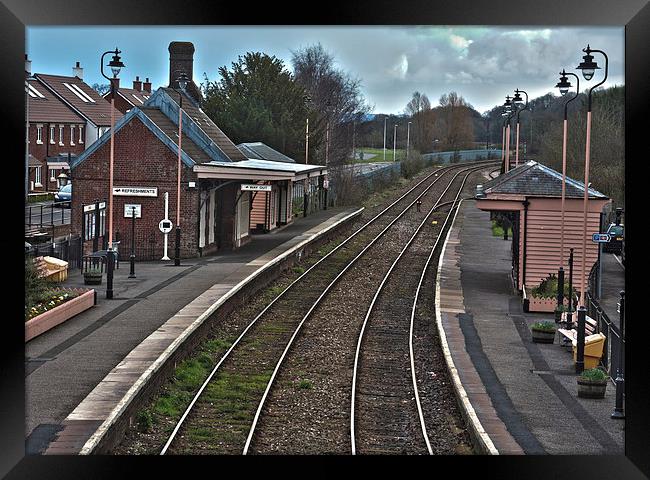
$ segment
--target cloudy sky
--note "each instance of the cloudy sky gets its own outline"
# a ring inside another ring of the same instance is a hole
[[[589,42],[591,47],[605,51],[609,58],[609,75],[605,87],[624,83],[624,27],[484,27],[480,26],[334,27],[186,27],[27,27],[27,52],[32,64],[32,72],[71,75],[73,65],[78,61],[84,69],[84,80],[89,84],[106,82],[98,68],[102,52],[119,47],[126,67],[120,75],[122,86],[130,86],[135,76],[151,78],[154,88],[167,85],[169,58],[167,47],[171,41],[190,41],[195,45],[194,78],[198,84],[206,73],[210,80],[216,80],[218,66],[228,66],[246,51],[260,51],[281,58],[290,70],[291,52],[319,42],[335,57],[338,67],[359,78],[368,103],[374,106],[373,113],[402,113],[414,90],[425,93],[435,105],[442,94],[454,90],[465,97],[480,113],[504,102],[504,97],[516,88],[527,91],[532,98],[553,91],[561,68],[576,72],[575,68],[582,60],[583,50]],[[581,82],[582,90],[603,78],[601,69],[590,83]],[[594,53],[595,61],[604,68],[604,58]]]

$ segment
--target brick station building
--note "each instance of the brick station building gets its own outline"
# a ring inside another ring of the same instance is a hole
[[[188,88],[189,95],[174,88],[162,87],[157,90],[140,106],[134,106],[115,124],[114,135],[113,216],[113,241],[121,241],[118,251],[121,259],[127,259],[130,253],[132,220],[125,210],[127,205],[139,205],[141,217],[135,220],[136,260],[157,260],[163,257],[164,234],[159,231],[159,222],[165,218],[164,194],[168,194],[168,217],[176,227],[179,108],[182,112],[180,225],[181,229],[181,257],[194,257],[237,248],[251,240],[251,205],[259,190],[270,188],[274,204],[272,228],[292,221],[292,187],[295,181],[317,181],[321,186],[327,172],[325,167],[259,159],[247,157],[200,108],[198,99],[192,95],[194,89]],[[109,203],[108,187],[109,183],[110,133],[106,133],[71,163],[71,174],[75,188],[72,203],[72,233],[83,234],[85,252],[92,251],[92,236],[88,234],[91,213],[84,213],[84,209],[97,201]],[[173,230],[168,237],[168,255],[173,257],[175,237]],[[104,243],[107,230],[103,214],[99,242]],[[173,66],[174,52],[172,43],[170,50]],[[191,81],[191,70],[186,72]]]
[[[557,274],[560,265],[561,235],[561,202],[562,174],[535,161],[529,161],[477,187],[476,205],[479,209],[494,212],[508,213],[512,223],[513,238],[512,257],[512,270],[513,282],[519,291],[536,286],[551,274]],[[564,261],[565,281],[568,281],[568,261],[570,248],[574,248],[573,285],[579,291],[581,283],[584,198],[584,184],[567,177],[565,195]],[[611,201],[607,196],[589,187],[588,204],[585,278],[589,275],[591,269],[598,258],[598,244],[591,242],[591,234],[600,232],[600,214]]]

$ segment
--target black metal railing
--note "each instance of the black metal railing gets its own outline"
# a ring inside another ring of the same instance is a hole
[[[82,268],[82,244],[80,236],[71,236],[60,242],[50,242],[41,244],[33,245],[25,249],[25,256],[33,258],[41,256],[51,256],[68,262],[70,268]]]
[[[25,208],[25,225],[30,227],[35,226],[47,226],[51,227],[55,225],[62,225],[70,223],[70,219],[71,201],[63,201],[61,202],[55,202],[48,204],[27,205]],[[69,215],[65,215],[67,211]]]

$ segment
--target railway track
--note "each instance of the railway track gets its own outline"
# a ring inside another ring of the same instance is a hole
[[[304,322],[341,276],[359,258],[401,218],[409,213],[416,200],[434,188],[440,179],[463,166],[453,166],[433,172],[347,238],[306,271],[283,291],[253,319],[222,357],[201,387],[169,437],[160,453],[234,453],[247,452],[265,399],[286,354]],[[307,283],[310,288],[299,288]]]
[[[414,348],[414,322],[420,290],[429,264],[469,175],[473,170],[469,170],[460,180],[460,185],[453,190],[452,207],[435,234],[433,246],[428,220],[442,203],[452,186],[452,182],[427,214],[387,271],[368,308],[358,339],[353,373],[350,421],[351,452],[370,454],[433,454],[421,401],[416,371]],[[463,172],[458,172],[454,178],[461,177]]]

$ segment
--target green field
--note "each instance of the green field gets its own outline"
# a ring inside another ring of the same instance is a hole
[[[354,163],[367,163],[382,162],[384,161],[383,148],[376,148],[358,147],[356,150],[356,158],[354,159]],[[389,162],[393,161],[393,149],[386,147],[386,156],[385,161]],[[405,149],[396,149],[396,156],[398,161],[403,159],[406,155]],[[375,154],[376,156],[372,158],[368,159],[360,160],[358,155],[362,152],[368,154]]]

